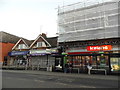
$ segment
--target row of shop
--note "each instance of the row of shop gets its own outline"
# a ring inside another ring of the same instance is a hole
[[[80,70],[80,72],[84,72],[84,73],[88,72],[88,65],[92,67],[92,69],[103,69],[107,70],[108,73],[115,72],[117,73],[120,72],[120,50],[118,46],[119,45],[99,45],[95,46],[86,46],[83,48],[79,47],[71,48],[66,49],[65,52],[61,51],[58,50],[61,50],[57,48],[43,49],[36,49],[25,51],[13,51],[8,53],[9,58],[8,63],[10,65],[16,65],[21,66],[26,65],[31,67],[32,66],[40,66],[41,68],[54,67],[55,72],[57,70],[59,70],[64,71],[65,67],[65,65],[67,62],[68,60],[71,64],[72,63],[73,68],[79,68]],[[60,49],[62,50],[64,49]],[[61,52],[63,53],[60,53]]]
[[[62,70],[64,70],[64,65],[69,59],[70,64],[71,62],[73,66],[73,68],[79,68],[80,70],[80,72],[86,72],[87,74],[88,70],[88,65],[92,67],[92,69],[104,69],[108,72],[106,73],[112,73],[110,72],[114,73],[112,72],[116,73],[120,72],[120,51],[118,47],[110,45],[103,45],[99,46],[87,46],[86,49],[79,51],[81,50],[76,48],[76,51],[74,48],[74,52],[72,49],[71,53],[69,49],[68,52],[64,53],[61,55],[59,55],[55,56],[57,61],[56,65],[59,66],[63,67]],[[80,52],[77,52],[78,51]]]
[[[54,57],[51,57],[51,54],[57,53],[57,49],[45,49],[47,50],[43,49],[45,50],[36,50],[22,51],[13,51],[8,53],[9,59],[8,58],[9,62],[8,60],[8,65],[15,66],[13,65],[17,66],[15,65],[22,66],[26,65],[29,66],[38,66],[38,65],[42,68],[47,68],[49,66],[53,66],[54,64],[54,59],[55,61]]]

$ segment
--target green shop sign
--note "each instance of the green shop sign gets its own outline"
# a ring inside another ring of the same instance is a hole
[[[68,53],[62,53],[62,55],[68,55]]]

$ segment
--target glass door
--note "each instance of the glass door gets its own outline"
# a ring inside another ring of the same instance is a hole
[[[100,68],[109,70],[109,56],[101,54],[101,56],[97,56],[97,60],[96,63],[98,68]]]
[[[62,70],[63,64],[62,58],[60,57],[56,57],[55,60],[55,66],[56,70]]]

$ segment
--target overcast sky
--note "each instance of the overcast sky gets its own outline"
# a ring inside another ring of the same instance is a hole
[[[4,31],[18,36],[21,37],[31,40],[35,39],[41,33],[47,33],[48,37],[52,37],[56,35],[57,31],[57,9],[54,8],[57,8],[59,4],[59,6],[66,5],[78,2],[82,2],[85,0],[0,0],[0,31]],[[94,1],[98,1],[96,0],[91,0]],[[109,1],[107,0],[102,0],[105,1]]]

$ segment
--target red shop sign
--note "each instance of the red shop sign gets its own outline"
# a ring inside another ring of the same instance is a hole
[[[102,45],[100,46],[87,46],[87,51],[101,51],[112,50],[112,46],[110,45]]]

